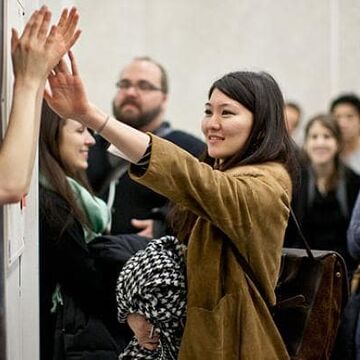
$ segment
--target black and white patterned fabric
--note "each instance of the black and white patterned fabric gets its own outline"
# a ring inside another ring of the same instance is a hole
[[[177,359],[178,352],[186,313],[186,289],[185,276],[184,247],[174,236],[165,236],[159,239],[152,240],[145,249],[139,251],[127,261],[120,273],[117,285],[117,294],[118,318],[119,322],[125,322],[129,313],[137,313],[145,316],[155,326],[155,333],[160,334],[160,345],[152,351],[140,347],[135,336],[118,359],[125,360],[131,359],[168,360]]]

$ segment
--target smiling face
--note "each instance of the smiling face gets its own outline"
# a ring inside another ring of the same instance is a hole
[[[71,119],[67,119],[64,126],[61,129],[59,141],[59,150],[61,161],[71,173],[77,173],[75,172],[86,170],[88,166],[88,158],[89,148],[95,144],[95,141],[93,137],[85,126],[77,121]]]
[[[202,131],[205,137],[208,148],[208,152],[209,156],[222,161],[240,151],[246,142],[250,134],[253,124],[253,114],[246,108],[238,102],[227,96],[219,90],[215,88],[211,95],[209,101],[205,106],[205,116],[202,122]]]
[[[320,166],[330,164],[335,161],[335,158],[339,151],[339,145],[334,135],[328,128],[323,125],[319,121],[315,121],[309,130],[306,136],[304,148],[312,164]]]

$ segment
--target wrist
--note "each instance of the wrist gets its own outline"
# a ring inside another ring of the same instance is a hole
[[[86,126],[96,131],[101,128],[103,124],[105,119],[107,118],[107,114],[98,108],[94,105],[90,103],[86,110],[85,109],[84,113],[79,115],[79,119],[78,120],[80,121]]]
[[[43,79],[43,81],[39,79],[35,80],[36,79],[16,78],[15,79],[13,85],[14,92],[15,91],[22,90],[20,91],[27,90],[35,91],[37,92],[41,87],[45,85],[45,81]]]

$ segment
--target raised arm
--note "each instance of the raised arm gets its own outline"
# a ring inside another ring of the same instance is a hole
[[[39,129],[41,105],[45,83],[50,72],[75,42],[80,35],[80,31],[76,29],[79,15],[74,7],[70,12],[63,10],[57,26],[52,26],[49,33],[51,13],[44,5],[40,10],[34,12],[27,23],[20,38],[16,30],[12,29],[11,49],[14,73],[13,96],[8,126],[1,146],[0,155],[0,204],[17,202],[28,192],[34,163]]]
[[[84,86],[78,71],[76,61],[73,54],[69,51],[69,56],[71,64],[71,71],[62,60],[55,69],[54,73],[50,74],[49,81],[51,92],[45,91],[45,98],[51,108],[63,118],[71,118],[79,121],[88,127],[98,132],[118,149],[122,153],[122,157],[134,163],[138,162],[144,154],[150,139],[148,135],[107,116],[105,112],[89,102],[86,93]]]

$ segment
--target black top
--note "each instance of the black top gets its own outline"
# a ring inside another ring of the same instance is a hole
[[[112,222],[111,233],[115,234],[134,233],[140,231],[133,227],[130,222],[132,218],[141,219],[145,219],[162,217],[163,213],[162,209],[166,206],[168,200],[162,196],[143,186],[130,179],[127,170],[121,175],[116,186],[116,193],[113,205]],[[123,164],[122,160],[106,152],[108,144],[103,138],[99,137],[96,140],[96,145],[90,149],[88,175],[90,183],[97,194],[107,202],[108,194],[108,187],[113,173]],[[205,151],[205,144],[197,138],[185,132],[171,129],[168,123],[163,123],[160,130],[154,133],[172,142],[196,156],[198,156]]]
[[[313,249],[326,250],[331,246],[332,250],[337,251],[344,256],[344,235],[347,229],[348,220],[342,212],[334,190],[326,194],[321,194],[317,188],[315,190],[315,196],[312,203],[308,207],[305,218],[303,220],[303,225],[306,230],[306,234],[309,244]]]
[[[79,302],[85,307],[92,311],[97,311],[102,305],[102,297],[97,295],[104,291],[103,286],[104,279],[103,275],[95,265],[95,261],[91,255],[85,241],[83,229],[81,225],[71,214],[69,207],[65,201],[57,194],[40,186],[40,204],[39,208],[40,214],[40,221],[39,225],[40,235],[40,259],[41,293],[41,301],[48,304],[57,282],[67,291],[75,295]],[[54,206],[57,212],[51,211],[50,206]]]
[[[130,338],[130,333],[124,326],[117,323],[115,293],[115,281],[109,286],[109,273],[97,262],[85,240],[82,226],[72,215],[68,204],[57,194],[40,186],[39,193],[39,207],[40,215],[39,219],[40,251],[39,257],[40,275],[40,339],[41,359],[52,359],[53,345],[55,326],[55,315],[51,314],[52,298],[56,284],[59,283],[63,292],[70,295],[77,305],[85,314],[89,314],[103,320],[109,331],[113,334],[121,334],[118,345],[125,346]],[[84,349],[89,344],[84,343]]]
[[[311,170],[308,168],[304,169],[302,173],[301,184],[298,191],[293,196],[292,206],[305,237],[312,249],[327,250],[333,250],[339,252],[344,258],[350,273],[354,270],[355,263],[349,254],[347,247],[346,234],[352,212],[360,186],[360,176],[347,167],[342,167],[341,176],[344,186],[344,191],[341,193],[338,188],[325,194],[321,193],[311,179]],[[285,247],[303,247],[292,219],[290,219],[285,239]]]

